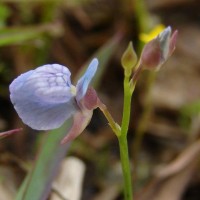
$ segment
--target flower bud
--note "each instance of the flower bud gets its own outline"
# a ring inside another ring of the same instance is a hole
[[[135,52],[133,47],[132,42],[129,42],[129,44],[127,48],[123,54],[121,59],[121,63],[125,71],[125,76],[130,76],[132,73],[132,71],[135,66],[137,62],[137,56]]]
[[[146,69],[154,69],[158,70],[161,66],[169,57],[173,52],[175,48],[176,38],[177,40],[177,33],[179,32],[175,31],[171,36],[171,27],[168,27],[163,31],[155,38],[146,44],[143,49],[141,56],[141,66]]]

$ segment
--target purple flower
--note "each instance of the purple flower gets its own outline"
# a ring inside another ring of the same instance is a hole
[[[13,81],[10,85],[10,98],[19,116],[25,124],[36,130],[51,130],[59,127],[68,119],[72,116],[74,117],[74,122],[69,132],[62,142],[63,143],[73,139],[83,131],[88,124],[92,116],[93,111],[97,106],[98,99],[95,90],[91,88],[88,88],[91,81],[96,72],[98,64],[98,61],[95,57],[91,62],[84,75],[78,80],[76,87],[72,85],[70,79],[71,73],[67,67],[57,64],[48,64],[22,74]]]

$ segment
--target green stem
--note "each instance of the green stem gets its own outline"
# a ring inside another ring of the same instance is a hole
[[[131,175],[130,165],[129,158],[128,146],[127,139],[127,135],[129,124],[130,119],[131,103],[132,92],[130,89],[129,77],[126,77],[125,75],[124,84],[124,97],[123,116],[122,120],[121,133],[119,137],[118,135],[119,146],[120,150],[120,154],[122,169],[124,181],[124,192],[125,200],[133,200],[132,188]]]
[[[119,136],[118,138],[120,151],[120,156],[122,169],[124,182],[124,199],[127,200],[133,200],[132,190],[131,173],[130,167],[129,156],[128,149],[127,138],[123,136]]]
[[[128,129],[129,125],[130,118],[131,102],[132,93],[130,89],[129,77],[126,77],[125,75],[124,84],[124,98],[123,113],[121,129],[121,135],[126,136],[127,136]]]
[[[123,112],[122,123],[121,127],[116,123],[107,109],[107,108],[99,99],[98,102],[98,106],[105,116],[108,121],[110,126],[116,135],[117,135],[119,144],[120,152],[120,156],[122,169],[124,182],[124,200],[133,200],[132,186],[132,182],[130,166],[129,156],[127,138],[127,134],[130,120],[131,102],[132,95],[134,88],[135,83],[136,82],[132,83],[132,78],[130,83],[130,78],[129,76],[125,76],[124,83],[124,101]]]

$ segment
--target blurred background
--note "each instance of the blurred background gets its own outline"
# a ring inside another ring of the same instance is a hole
[[[24,179],[29,171],[37,160],[37,156],[42,148],[42,143],[46,134],[37,132],[24,125],[17,115],[9,98],[9,85],[13,79],[22,73],[48,63],[58,63],[69,67],[75,84],[75,78],[84,65],[95,56],[100,58],[101,73],[95,87],[101,99],[105,103],[117,122],[121,123],[123,100],[123,70],[120,63],[121,57],[129,42],[133,40],[134,48],[139,56],[144,43],[140,39],[141,33],[147,34],[158,25],[171,26],[173,30],[178,30],[179,34],[175,52],[158,72],[144,71],[140,77],[133,96],[131,118],[128,138],[134,186],[134,195],[136,200],[200,200],[200,194],[200,114],[200,54],[200,1],[194,0],[89,0],[0,0],[0,130],[4,131],[16,128],[22,127],[23,131],[16,135],[0,140],[0,200],[11,200],[15,198]],[[123,196],[118,144],[116,138],[104,117],[99,110],[95,110],[92,120],[86,130],[69,147],[66,156],[78,159],[82,164],[82,175],[72,177],[73,181],[80,178],[79,187],[74,193],[80,193],[79,197],[69,198],[69,200],[122,200]],[[64,199],[58,183],[48,195],[48,200]],[[66,174],[68,170],[64,169],[60,171]],[[66,184],[71,185],[70,180]]]

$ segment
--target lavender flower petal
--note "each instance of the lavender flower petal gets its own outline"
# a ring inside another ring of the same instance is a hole
[[[75,102],[74,95],[71,91],[71,87],[70,74],[69,70],[63,66],[59,65],[46,65],[25,73],[21,75],[12,82],[10,86],[10,97],[13,104],[18,114],[24,123],[28,125],[32,128],[38,130],[48,130],[60,127],[69,117],[77,111],[77,107]]]

